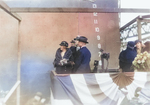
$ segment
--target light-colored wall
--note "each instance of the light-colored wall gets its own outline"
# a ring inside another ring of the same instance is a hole
[[[55,56],[55,53],[58,48],[61,41],[64,40],[69,41],[73,38],[78,34],[78,15],[73,13],[68,14],[58,13],[22,13],[20,14],[19,14],[22,18],[20,29],[21,31],[21,55],[22,59],[21,74],[21,79],[22,83],[21,88],[22,86],[21,95],[23,96],[24,100],[22,100],[22,103],[25,103],[29,98],[33,97],[34,94],[39,91],[40,93],[41,91],[45,98],[50,96],[49,87],[50,89],[50,70],[54,69],[53,65],[53,61]]]
[[[94,24],[94,20],[95,18],[92,13],[37,13],[20,13],[18,14],[22,17],[21,26],[20,24],[21,38],[21,65],[21,79],[22,83],[21,87],[21,95],[24,96],[24,101],[29,99],[29,95],[31,97],[38,91],[42,92],[44,94],[44,98],[49,96],[49,91],[48,93],[50,82],[50,71],[54,69],[53,64],[53,59],[54,61],[56,51],[59,47],[60,42],[64,40],[68,42],[69,42],[73,39],[78,35],[82,35],[87,37],[89,42],[87,46],[91,52],[92,56],[91,61],[91,67],[93,70],[93,66],[94,60],[101,60],[98,56],[99,49],[98,48],[98,43],[100,43],[105,51],[110,53],[110,58],[109,62],[110,62],[109,68],[117,68],[118,66],[118,58],[120,46],[119,31],[119,25],[118,14],[114,13],[98,13],[98,24],[96,25]],[[99,33],[95,33],[95,27],[99,27],[100,31]],[[97,38],[97,35],[99,34],[101,38],[98,42]]]
[[[65,40],[69,42],[78,34],[78,14],[70,13],[66,14],[60,13],[31,13],[27,14],[25,13],[21,13],[23,14],[18,14],[22,17],[21,28],[21,40],[22,60],[22,69],[27,68],[32,70],[36,68],[36,69],[40,70],[45,73],[46,72],[54,69],[53,64],[53,62],[55,55],[56,50],[59,48],[59,45],[61,41]],[[28,62],[29,64],[30,65],[35,65],[28,68]]]
[[[99,49],[98,48],[98,43],[100,43],[102,47],[105,51],[110,53],[110,61],[109,68],[117,68],[118,66],[118,58],[120,45],[119,24],[118,15],[114,13],[99,13],[98,16],[98,24],[96,25],[94,24],[94,20],[95,18],[92,13],[79,13],[81,14],[75,13],[25,13],[21,13],[23,14],[19,14],[22,18],[21,27],[21,31],[22,59],[22,64],[24,67],[24,62],[31,60],[32,63],[36,63],[33,61],[38,59],[39,63],[44,65],[47,66],[47,70],[54,70],[53,65],[52,63],[54,59],[55,53],[61,41],[65,40],[69,42],[78,35],[82,35],[87,37],[89,42],[87,46],[91,52],[92,53],[91,64],[92,66],[95,59],[96,60],[101,60],[98,56]],[[95,33],[95,27],[99,27],[100,31],[99,33]],[[97,38],[97,35],[100,35],[101,38],[98,42]]]
[[[17,82],[17,65],[18,43],[18,21],[2,10],[0,8],[0,90],[6,91],[11,89],[13,85]]]
[[[61,41],[65,40],[69,42],[78,35],[82,35],[87,37],[89,42],[87,46],[91,52],[92,56],[91,61],[91,68],[93,69],[94,60],[101,60],[98,56],[99,49],[97,48],[99,42],[105,51],[110,53],[109,68],[118,68],[118,58],[120,46],[119,31],[119,25],[118,14],[114,13],[98,13],[98,17],[93,17],[93,13],[19,13],[22,19],[20,26],[21,44],[21,91],[22,103],[26,102],[29,98],[33,97],[34,94],[39,91],[43,93],[44,97],[49,97],[50,77],[50,70],[54,69],[53,65],[53,61],[55,56],[55,53],[58,48]],[[0,37],[1,39],[0,44],[1,48],[0,55],[1,56],[0,61],[1,62],[0,67],[0,74],[1,78],[6,76],[10,77],[6,82],[5,80],[6,86],[11,87],[14,83],[10,86],[10,79],[16,80],[17,64],[18,40],[18,21],[4,12],[0,10]],[[95,33],[95,27],[99,27],[100,31]],[[98,24],[94,24],[94,19],[98,19]],[[100,35],[101,38],[98,42],[97,35]]]
[[[118,68],[118,58],[120,46],[120,42],[119,25],[119,21],[118,14],[114,13],[98,13],[96,17],[92,14],[94,13],[80,13],[79,16],[79,34],[87,36],[89,39],[89,45],[87,45],[89,48],[92,54],[91,64],[91,68],[93,68],[94,60],[100,60],[100,57],[98,57],[98,51],[99,53],[98,44],[99,43],[101,44],[101,48],[105,51],[104,52],[110,53],[109,66],[108,68],[114,69]],[[94,20],[97,20],[98,22],[98,24],[94,24]],[[99,28],[99,32],[97,32],[96,33],[95,28]],[[97,40],[97,35],[101,36],[100,37],[100,40]]]

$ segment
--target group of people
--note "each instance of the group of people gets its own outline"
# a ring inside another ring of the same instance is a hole
[[[70,48],[67,46],[69,46],[67,42],[66,41],[62,41],[60,44],[60,48],[57,49],[54,61],[53,63],[55,68],[56,68],[56,73],[59,74],[63,74],[80,73],[90,73],[91,71],[90,66],[91,54],[89,50],[87,49],[86,44],[88,44],[88,39],[84,36],[79,36],[75,38],[71,41],[71,45],[72,44]],[[133,72],[134,70],[132,67],[132,63],[137,55],[138,54],[143,53],[141,52],[148,51],[146,52],[150,53],[150,41],[147,41],[147,42],[143,44],[142,41],[138,40],[134,41],[129,41],[127,44],[127,48],[120,53],[119,56],[119,65],[122,70],[122,72]]]
[[[79,73],[89,73],[91,72],[90,68],[90,64],[91,54],[89,50],[87,49],[86,44],[88,44],[88,39],[84,36],[79,36],[75,38],[73,38],[75,39],[71,41],[71,45],[72,44],[70,48],[68,48],[68,43],[66,41],[62,41],[60,44],[60,48],[58,48],[58,50],[56,52],[55,58],[53,63],[55,68],[56,68],[56,73],[58,74],[62,74]]]
[[[143,44],[142,41],[138,40],[134,41],[130,41],[127,43],[127,47],[126,50],[121,51],[120,55],[119,56],[119,65],[122,70],[122,72],[134,72],[134,69],[132,67],[132,63],[134,60],[134,59],[137,55],[138,54],[143,53],[141,52],[148,51],[146,52],[150,53],[150,41],[147,41],[147,42]]]

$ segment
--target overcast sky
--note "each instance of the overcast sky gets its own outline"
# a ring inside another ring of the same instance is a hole
[[[121,0],[121,8],[135,8],[146,9],[150,9],[150,0]],[[140,15],[149,15],[150,13],[121,13],[121,26],[125,25],[127,23],[136,17]]]
[[[121,8],[135,8],[146,9],[150,9],[150,0],[121,0]],[[150,13],[121,13],[121,26],[125,25],[127,23],[136,17],[140,15],[150,15]],[[135,40],[137,39],[137,37],[133,38],[130,38],[126,41]],[[142,36],[142,38],[147,37],[150,35],[145,35],[147,36]]]
[[[150,10],[150,0],[121,0],[121,7],[124,8],[149,8]]]
[[[146,9],[150,9],[150,0],[121,0],[121,8],[135,8]],[[15,3],[16,8],[17,6],[20,7],[18,6],[24,7],[25,6],[30,6],[28,7],[33,6],[33,7],[36,6],[36,8],[39,4],[39,6],[43,4],[46,3],[45,4],[45,7],[47,7],[51,4],[47,3],[44,2],[51,1],[49,0],[15,0],[17,1],[21,1],[21,3],[17,3],[19,4]],[[140,15],[146,15],[150,14],[150,13],[142,13],[144,14],[140,13],[121,13],[121,27],[136,17]],[[3,0],[6,1],[16,1],[14,0]],[[57,2],[58,1],[60,0],[58,0],[53,0]],[[81,0],[75,0],[78,1],[83,1]],[[72,0],[67,0],[70,1],[74,1]],[[15,4],[11,4],[10,6],[13,5]],[[61,0],[59,1],[63,1],[65,0]],[[101,0],[96,0],[99,1]],[[22,6],[21,5],[22,3]]]

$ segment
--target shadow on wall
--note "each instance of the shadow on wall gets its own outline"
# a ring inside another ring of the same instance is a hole
[[[43,59],[43,58],[33,55],[27,55],[22,57],[21,74],[21,103],[25,103],[29,100],[34,97],[37,92],[41,92],[43,97],[44,98],[49,99],[50,97],[50,71],[54,69],[53,66],[51,59],[48,59],[48,57]]]
[[[9,62],[12,60],[10,59],[8,59],[4,61],[2,63],[1,61],[0,67],[0,71],[1,69],[0,74],[0,90],[3,91],[10,91],[10,90],[14,85],[17,81],[17,65],[16,61]]]

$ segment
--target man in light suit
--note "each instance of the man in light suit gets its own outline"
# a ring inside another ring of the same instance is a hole
[[[75,73],[90,73],[91,71],[90,66],[89,62],[90,64],[91,55],[90,51],[87,49],[86,44],[88,43],[87,40],[89,39],[85,38],[87,37],[81,36],[76,40],[80,41],[78,43],[78,45],[80,48],[78,56],[76,56],[74,69],[75,71]]]

